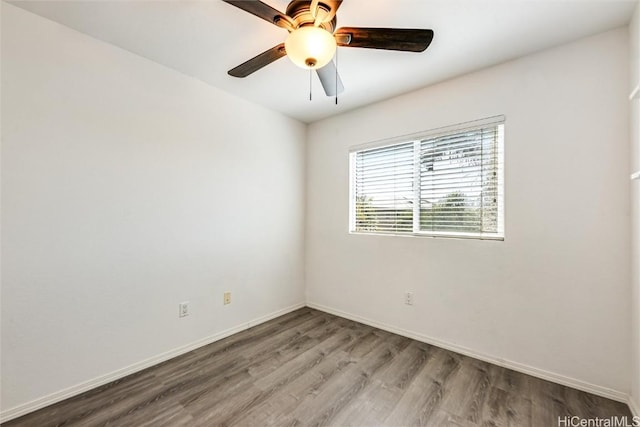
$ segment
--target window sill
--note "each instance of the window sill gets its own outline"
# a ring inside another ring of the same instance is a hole
[[[444,232],[432,233],[425,232],[419,233],[387,233],[373,232],[349,231],[349,234],[356,235],[376,236],[407,237],[432,238],[458,239],[469,240],[481,240],[500,241],[504,241],[504,235],[482,235],[467,233],[448,233]]]

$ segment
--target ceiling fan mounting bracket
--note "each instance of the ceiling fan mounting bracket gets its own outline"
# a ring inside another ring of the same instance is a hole
[[[348,45],[350,44],[352,39],[352,35],[349,33],[342,33],[340,34],[335,34],[334,37],[338,45]]]
[[[279,15],[275,17],[274,16],[273,23],[277,26],[283,28],[290,32],[294,31],[296,28],[294,21],[289,18],[288,16]]]
[[[316,6],[318,7],[314,10],[311,10],[312,14],[312,15],[316,16],[321,12],[328,14],[330,11],[330,7],[324,4],[325,3],[320,3]]]

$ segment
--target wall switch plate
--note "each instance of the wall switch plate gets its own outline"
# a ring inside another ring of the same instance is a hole
[[[190,302],[186,301],[179,304],[179,317],[184,317],[189,315],[189,303]]]
[[[225,291],[223,297],[223,304],[226,305],[230,304],[231,302],[231,292],[227,291]]]
[[[405,295],[405,304],[408,305],[413,305],[413,293],[411,292],[406,292]]]

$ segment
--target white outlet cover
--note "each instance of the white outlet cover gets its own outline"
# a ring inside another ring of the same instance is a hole
[[[413,305],[413,293],[411,292],[406,292],[405,295],[405,304],[408,305]]]
[[[189,302],[187,301],[179,304],[179,317],[184,317],[189,315]]]

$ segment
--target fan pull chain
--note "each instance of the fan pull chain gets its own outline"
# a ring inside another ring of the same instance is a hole
[[[335,56],[335,88],[336,92],[335,99],[335,105],[338,105],[338,49],[336,49]]]
[[[309,72],[309,101],[312,101],[312,70],[310,67]]]

